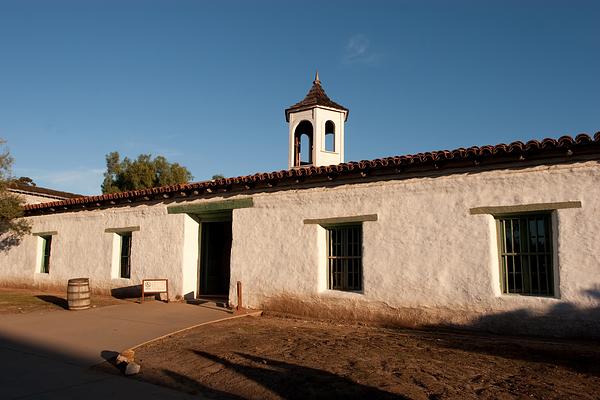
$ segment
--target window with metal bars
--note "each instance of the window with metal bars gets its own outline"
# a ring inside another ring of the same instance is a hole
[[[362,227],[359,223],[358,225],[347,225],[326,227],[327,232],[328,254],[327,252],[328,264],[328,288],[333,290],[354,291],[362,291]]]
[[[545,213],[543,214],[524,214],[512,216],[496,217],[499,242],[499,251],[501,260],[501,283],[503,293],[539,296],[554,296],[554,288],[553,255],[552,245],[551,214]]]
[[[132,233],[130,232],[119,233],[121,240],[120,266],[120,277],[129,279],[131,275],[131,266],[130,262],[131,256],[131,249]]]
[[[41,265],[40,272],[48,274],[49,272],[50,260],[51,250],[52,238],[51,234],[46,236],[40,236],[40,240],[42,241],[42,250]]]

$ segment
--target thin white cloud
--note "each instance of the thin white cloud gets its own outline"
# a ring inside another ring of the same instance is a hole
[[[356,34],[349,38],[346,44],[342,61],[346,64],[362,64],[373,65],[378,64],[381,60],[381,54],[372,51],[370,40],[365,35],[361,34]]]
[[[30,177],[38,186],[45,187],[52,189],[83,194],[99,194],[101,191],[101,185],[103,178],[104,169],[94,168],[80,168],[69,170],[55,170],[24,168],[14,168],[13,174],[17,177],[24,176]]]

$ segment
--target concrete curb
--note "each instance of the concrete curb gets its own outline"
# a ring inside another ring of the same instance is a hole
[[[257,311],[252,311],[241,314],[236,315],[232,315],[227,317],[216,320],[201,323],[177,330],[161,336],[157,337],[136,345],[127,349],[123,349],[121,352],[125,350],[134,350],[140,347],[145,345],[165,338],[170,336],[190,330],[202,326],[212,324],[229,320],[241,318],[249,316],[261,316],[263,312],[261,309]]]

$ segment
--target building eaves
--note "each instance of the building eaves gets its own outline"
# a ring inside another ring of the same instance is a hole
[[[578,156],[591,156],[600,159],[600,131],[592,137],[586,134],[580,134],[575,137],[565,136],[555,139],[532,140],[525,142],[518,141],[508,144],[503,144],[445,150],[359,161],[327,166],[314,166],[207,181],[145,189],[104,195],[82,197],[47,203],[25,205],[26,216],[130,205],[141,203],[168,201],[180,201],[211,197],[215,195],[228,195],[294,188],[300,189],[328,184],[342,184],[363,182],[375,179],[403,179],[414,173],[437,174],[449,174],[458,169],[508,168],[526,166],[531,162],[542,163],[557,163],[565,162]]]

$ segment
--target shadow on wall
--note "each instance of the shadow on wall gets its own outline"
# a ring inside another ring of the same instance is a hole
[[[547,337],[580,338],[600,338],[600,304],[593,307],[583,307],[567,302],[558,302],[543,313],[524,308],[516,310],[482,315],[476,317],[466,324],[448,324],[448,327],[453,328],[474,330],[505,334],[527,335]],[[435,324],[430,328],[437,328]],[[596,291],[594,297],[598,297]]]
[[[497,333],[522,334],[528,335],[562,337],[595,338],[600,338],[600,289],[595,288],[582,291],[587,296],[596,300],[597,305],[593,307],[580,307],[570,302],[558,302],[547,311],[542,313],[523,308],[511,311],[480,316],[464,327],[468,329],[482,330]],[[461,325],[451,325],[452,328],[461,328]]]
[[[188,302],[192,302],[196,300],[196,296],[194,291],[190,291],[192,292],[189,292],[183,296],[184,300]]]
[[[21,243],[22,239],[16,235],[11,234],[4,232],[6,233],[0,233],[0,252],[8,252],[12,247],[17,246]]]
[[[392,328],[414,328],[430,330],[450,329],[482,331],[500,334],[572,338],[600,338],[600,287],[595,287],[583,291],[593,305],[589,307],[581,307],[572,303],[558,301],[544,312],[525,308],[502,312],[475,312],[468,309],[446,307],[426,308],[391,307],[379,302],[340,302],[336,299],[319,297],[301,298],[287,295],[272,297],[262,305],[262,310],[290,314],[304,317],[365,323]]]

